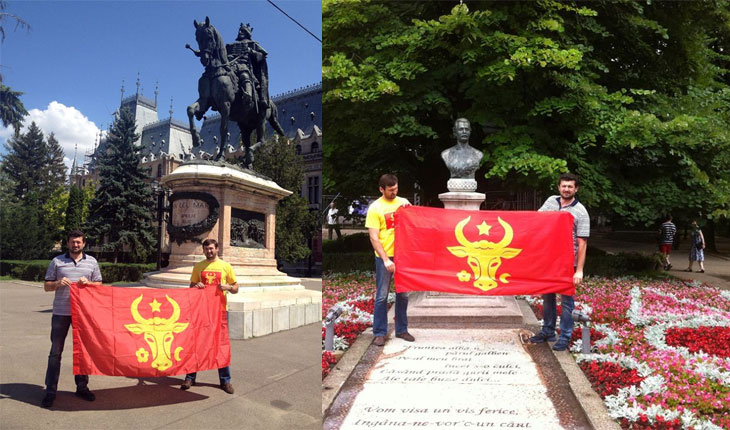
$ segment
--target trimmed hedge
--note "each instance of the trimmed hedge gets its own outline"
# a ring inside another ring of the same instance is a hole
[[[50,261],[46,260],[18,261],[20,260],[6,260],[0,262],[0,275],[9,275],[14,278],[30,281],[40,282],[44,280]],[[99,264],[104,284],[109,284],[115,282],[136,282],[142,279],[143,273],[155,270],[156,264],[139,264],[103,263]]]
[[[326,273],[346,273],[354,271],[373,271],[375,266],[375,253],[371,250],[364,252],[356,252],[324,253],[322,270]]]
[[[105,285],[115,282],[136,282],[141,280],[143,273],[154,271],[156,268],[156,263],[146,264],[142,264],[100,263],[100,268]]]
[[[659,253],[649,255],[632,252],[633,253],[625,253],[609,254],[602,251],[589,248],[592,251],[587,254],[584,270],[584,275],[611,277],[640,274],[653,271],[658,270],[662,267],[662,261]]]
[[[372,251],[372,245],[371,245],[368,233],[357,233],[349,235],[343,236],[335,240],[323,240],[323,252],[326,256],[330,254],[341,253],[355,253],[368,251]]]

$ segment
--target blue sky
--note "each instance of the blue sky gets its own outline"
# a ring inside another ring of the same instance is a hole
[[[0,47],[0,68],[4,84],[25,93],[21,98],[32,119],[38,123],[46,134],[54,132],[64,148],[69,164],[77,142],[81,161],[84,151],[93,147],[94,139],[100,129],[107,130],[121,99],[121,86],[124,79],[125,97],[135,94],[138,71],[140,77],[141,93],[148,98],[154,99],[155,85],[159,81],[158,118],[169,118],[170,101],[173,97],[173,118],[187,122],[186,107],[197,99],[197,81],[203,70],[197,57],[185,47],[186,42],[196,48],[193,20],[204,21],[207,15],[227,43],[234,41],[240,23],[250,23],[254,29],[253,36],[268,52],[269,83],[272,96],[321,81],[321,43],[264,0],[230,1],[15,1],[9,0],[6,11],[22,18],[33,27],[30,31],[14,30],[14,22],[6,22],[6,40]],[[273,0],[276,4],[321,39],[321,0]],[[0,126],[0,152],[5,152],[4,143],[12,132]]]

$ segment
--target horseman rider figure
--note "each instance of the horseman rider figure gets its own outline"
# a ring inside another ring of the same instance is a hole
[[[268,74],[266,60],[267,52],[263,49],[259,43],[251,39],[253,28],[248,24],[241,23],[237,37],[235,42],[226,45],[226,49],[228,57],[228,61],[239,80],[239,89],[248,95],[255,98],[258,109],[265,110],[268,105]],[[250,91],[253,87],[256,91]]]

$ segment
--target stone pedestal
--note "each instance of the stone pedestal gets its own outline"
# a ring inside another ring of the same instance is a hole
[[[421,292],[411,298],[408,310],[408,318],[409,324],[417,327],[435,324],[441,325],[486,324],[498,324],[519,325],[523,324],[523,315],[514,297],[510,296],[482,296],[432,292]]]
[[[485,193],[469,192],[463,192],[459,191],[457,192],[448,192],[439,194],[439,198],[444,205],[444,208],[449,209],[472,210],[479,210],[481,205],[485,200]]]
[[[148,287],[163,288],[187,288],[194,263],[204,259],[201,242],[210,237],[219,242],[219,257],[232,265],[239,285],[239,294],[228,294],[230,335],[235,339],[262,335],[314,322],[321,319],[321,292],[306,291],[299,280],[277,270],[275,256],[276,205],[279,200],[291,194],[272,181],[231,165],[207,161],[185,163],[161,179],[161,183],[172,191],[172,207],[171,222],[166,233],[170,235],[171,253],[168,267],[158,272],[146,273],[143,281]],[[232,231],[232,225],[239,231],[247,229],[244,240]],[[314,306],[320,309],[314,318]]]

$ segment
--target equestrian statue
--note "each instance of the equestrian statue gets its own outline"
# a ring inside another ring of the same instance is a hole
[[[186,48],[191,50],[200,60],[205,69],[198,83],[199,98],[187,108],[194,148],[200,145],[200,136],[195,126],[193,117],[200,121],[209,108],[220,113],[221,118],[220,133],[220,148],[215,158],[216,162],[222,157],[230,136],[228,132],[228,121],[233,120],[238,124],[242,142],[245,148],[244,163],[246,168],[251,169],[253,161],[252,151],[263,142],[266,120],[279,135],[284,136],[284,132],[278,121],[276,104],[270,99],[268,92],[268,72],[266,60],[267,52],[255,41],[251,39],[253,29],[248,25],[241,24],[236,40],[227,46],[218,31],[211,24],[207,16],[205,22],[200,24],[194,19],[195,35],[199,50],[194,50],[186,43]],[[256,131],[257,144],[251,146],[251,132]]]

